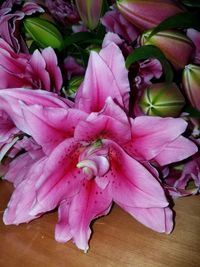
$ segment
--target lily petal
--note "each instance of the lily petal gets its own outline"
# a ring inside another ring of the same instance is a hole
[[[4,179],[13,183],[16,188],[23,180],[27,178],[28,174],[29,171],[34,163],[44,156],[43,152],[44,151],[40,150],[38,152],[34,154],[35,156],[34,158],[27,152],[21,155],[20,155],[16,158],[10,163],[7,171],[4,177]]]
[[[169,233],[172,231],[173,227],[173,213],[170,208],[166,207],[167,208],[150,208],[146,209],[142,208],[135,208],[123,205],[119,204],[123,209],[129,213],[137,220],[149,228],[155,231],[162,233]]]
[[[78,123],[87,117],[87,114],[82,111],[75,109],[66,109],[53,107],[44,107],[40,105],[32,105],[28,106],[22,103],[22,108],[24,117],[26,122],[27,132],[34,138],[37,143],[41,145],[45,153],[48,154],[61,142],[68,138],[72,137],[76,126]]]
[[[58,223],[56,224],[55,231],[55,239],[59,242],[63,243],[69,241],[72,237],[72,236],[69,223],[69,210],[71,202],[70,200],[63,200],[59,206],[58,211]]]
[[[4,89],[0,90],[0,103],[1,109],[5,111],[10,117],[13,121],[17,127],[19,129],[29,134],[29,132],[27,128],[27,126],[24,120],[24,116],[22,112],[22,109],[21,102],[23,102],[28,105],[35,104],[41,105],[49,107],[61,107],[67,109],[68,109],[69,106],[64,99],[58,97],[56,94],[45,91],[39,90],[30,90],[22,88],[17,88],[15,89]]]
[[[6,209],[3,216],[3,220],[6,225],[13,224],[18,224],[31,221],[41,215],[39,214],[35,215],[31,215],[29,212],[31,208],[34,204],[36,201],[36,195],[35,184],[38,178],[42,173],[43,172],[46,158],[43,158],[39,161],[32,165],[32,167],[27,175],[28,179],[25,179],[18,185],[13,193]]]
[[[110,181],[109,185],[111,193],[113,199],[116,203],[137,208],[167,207],[168,206],[168,202],[165,196],[163,189],[157,179],[141,164],[131,157],[118,145],[110,140],[103,140],[103,144],[109,148],[110,170],[105,176]]]
[[[125,63],[124,58],[121,51],[117,45],[112,42],[107,46],[103,49],[101,50],[99,54],[103,59],[112,72],[115,79],[118,87],[121,94],[125,110],[128,110],[129,100],[130,87],[128,77],[128,71],[125,66]]]
[[[107,139],[111,139],[119,143],[126,143],[131,137],[131,128],[127,117],[124,111],[117,105],[113,102],[112,98],[108,97],[104,108],[101,112],[97,113],[91,113],[85,121],[81,121],[77,126],[75,130],[74,136],[76,140],[83,141],[89,141],[93,140],[94,141],[101,138]]]
[[[101,190],[97,185],[94,180],[89,180],[84,183],[79,193],[73,199],[70,207],[69,216],[69,221],[71,233],[73,237],[74,242],[76,243],[77,247],[87,252],[88,248],[88,241],[90,237],[91,233],[89,226],[92,220],[101,216],[108,214],[111,207],[112,201],[111,197],[109,194],[107,189]]]
[[[42,55],[46,63],[46,67],[47,71],[49,74],[51,79],[53,79],[54,86],[55,88],[55,92],[59,93],[60,90],[62,85],[62,75],[59,67],[58,66],[57,57],[54,51],[50,46],[42,51]]]
[[[89,60],[88,65],[83,83],[78,92],[76,96],[75,103],[75,107],[89,113],[93,112],[97,112],[101,110],[104,106],[106,98],[110,96],[114,99],[123,107],[123,101],[122,96],[116,81],[117,71],[121,70],[121,68],[115,69],[115,76],[108,65],[103,59],[100,55],[93,51],[92,50]],[[105,48],[106,50],[108,46]],[[119,75],[121,76],[121,72]]]
[[[33,79],[35,75],[35,77],[39,78],[43,84],[42,83],[42,88],[44,88],[49,91],[50,91],[50,78],[49,74],[46,69],[46,63],[42,55],[39,51],[40,50],[35,50],[29,62],[31,64],[27,66],[28,68],[28,69],[32,75]]]
[[[173,141],[183,133],[187,127],[187,123],[183,119],[177,118],[165,118],[146,116],[141,116],[132,121],[132,139],[130,143],[126,145],[125,150],[131,155],[136,158],[140,160],[150,160],[157,156],[158,154],[162,152],[165,147]]]
[[[31,215],[36,215],[42,212],[46,212],[52,210],[58,206],[64,199],[67,199],[73,196],[79,192],[81,186],[82,180],[88,178],[75,166],[77,165],[81,147],[78,143],[74,142],[73,138],[69,138],[64,141],[57,146],[51,153],[48,158],[45,164],[45,170],[40,177],[39,176],[36,184],[35,184],[37,196],[37,201],[33,207],[30,212]]]
[[[155,159],[161,166],[166,165],[171,163],[180,161],[189,157],[194,154],[198,151],[198,148],[193,142],[186,138],[182,136],[180,136],[175,140],[167,145],[162,151],[162,152],[158,154],[155,158]]]

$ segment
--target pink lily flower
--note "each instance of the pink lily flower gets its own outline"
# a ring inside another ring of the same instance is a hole
[[[157,59],[149,59],[151,60],[147,60],[140,62],[139,63],[139,69],[137,75],[135,79],[136,87],[139,89],[143,89],[147,87],[148,85],[152,84],[151,79],[155,78],[158,79],[161,77],[162,73],[162,67],[160,63]]]
[[[29,138],[25,136],[22,140],[19,139],[12,147],[7,155],[10,159],[10,160],[7,159],[5,163],[1,164],[1,168],[4,169],[4,179],[8,181],[13,183],[14,187],[17,187],[26,177],[30,168],[31,168],[34,163],[44,156],[44,153],[40,146],[31,138]],[[20,153],[20,155],[16,157],[17,153]],[[17,172],[17,177],[16,175]]]
[[[165,184],[166,189],[172,197],[172,198],[176,199],[176,198],[190,195],[194,195],[198,193],[199,193],[200,187],[200,158],[197,154],[195,157],[193,157],[188,161],[184,165],[182,170],[176,173],[174,170],[171,170],[165,180],[166,186]]]
[[[17,10],[13,12],[12,11],[13,6],[17,1],[4,1],[5,3],[1,5],[0,14],[0,37],[4,39],[16,52],[22,51],[27,52],[27,47],[25,43],[25,42],[20,34],[20,22],[25,16],[30,15],[31,15],[37,12],[42,13],[44,12],[44,9],[35,3],[31,2],[26,2],[21,8],[21,10]]]
[[[74,76],[79,76],[84,75],[85,70],[83,66],[82,66],[76,62],[75,58],[74,58],[70,56],[69,56],[64,59],[64,69],[66,72],[67,77],[69,80]]]
[[[18,129],[16,125],[20,124],[20,128],[23,129],[23,127],[21,123],[22,119],[21,118],[23,115],[19,113],[12,117],[12,121],[8,115],[9,111],[9,106],[5,107],[2,102],[0,113],[1,128],[0,135],[0,161],[2,161],[0,167],[0,172],[2,176],[3,174],[5,179],[14,183],[14,186],[18,185],[26,176],[27,172],[34,162],[44,155],[44,153],[39,145],[31,138],[23,137],[23,132]],[[16,107],[16,102],[18,102],[18,98],[30,104],[36,100],[38,96],[37,91],[27,90],[21,90],[11,89],[10,95],[8,94],[8,98],[13,94],[12,90],[16,91],[15,92],[15,97],[11,97],[9,103],[12,107]],[[43,92],[40,92],[40,98],[37,102],[38,104],[42,102],[44,106],[53,107],[64,107],[73,105],[71,102],[65,99],[60,99],[57,95],[53,95],[46,92],[45,97],[43,97]],[[7,158],[5,161],[3,159],[6,154]],[[2,109],[4,108],[8,111],[7,113]],[[21,155],[15,158],[18,153]],[[16,97],[18,97],[16,101]]]
[[[162,165],[181,160],[195,153],[197,149],[193,143],[181,135],[185,130],[187,124],[181,119],[150,117],[143,116],[133,120],[127,116],[129,97],[129,88],[128,75],[120,49],[116,45],[111,43],[98,53],[92,52],[89,61],[84,80],[75,99],[75,104],[72,108],[57,98],[51,106],[49,102],[51,93],[38,91],[34,91],[37,98],[30,98],[30,90],[8,89],[0,91],[0,107],[7,112],[20,130],[30,135],[43,150],[45,155],[32,165],[28,172],[27,177],[18,184],[11,198],[3,218],[5,224],[17,224],[30,221],[38,217],[42,214],[58,207],[59,211],[59,219],[56,226],[55,239],[61,242],[65,242],[72,239],[79,249],[88,251],[88,242],[91,234],[90,223],[95,218],[108,214],[113,201],[137,219],[148,227],[157,231],[169,233],[173,228],[172,212],[168,206],[168,202],[155,170],[145,162],[153,160]]]
[[[116,33],[117,34],[126,40],[126,41],[131,42],[135,41],[138,36],[139,36],[139,32],[136,27],[129,22],[125,17],[121,15],[117,9],[113,9],[113,10],[106,12],[106,13],[101,19],[101,23],[105,26],[107,31],[110,32]]]
[[[46,6],[50,14],[51,14],[53,18],[64,25],[64,26],[78,23],[80,19],[76,6],[73,2],[74,1],[56,0],[45,0],[43,4]]]
[[[12,49],[3,39],[0,39],[0,89],[5,88],[25,87],[35,89],[39,88],[50,91],[51,90],[59,93],[61,89],[62,83],[62,77],[60,69],[58,66],[57,57],[53,49],[50,47],[44,49],[40,52],[39,50],[35,50],[32,55],[22,53],[16,54]]]

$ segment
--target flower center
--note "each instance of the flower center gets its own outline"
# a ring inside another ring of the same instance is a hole
[[[88,177],[88,179],[91,179],[95,177],[100,177],[104,175],[109,169],[110,166],[108,158],[108,149],[104,148],[102,144],[101,140],[98,140],[93,143],[87,147],[85,149],[81,154],[79,158],[79,163],[78,161],[77,167],[82,169],[82,170]]]

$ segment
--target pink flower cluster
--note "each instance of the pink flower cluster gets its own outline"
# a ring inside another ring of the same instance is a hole
[[[109,212],[113,201],[142,223],[156,231],[170,233],[173,227],[172,212],[155,168],[149,162],[155,162],[161,166],[184,159],[195,153],[197,149],[194,143],[182,136],[187,126],[186,122],[181,119],[142,116],[134,119],[127,116],[127,112],[130,91],[127,72],[124,63],[124,59],[119,48],[112,42],[98,53],[94,52],[91,53],[83,84],[79,89],[74,104],[70,103],[50,92],[22,88],[2,89],[0,93],[0,105],[3,112],[7,114],[11,125],[15,126],[23,133],[31,137],[25,142],[33,142],[32,137],[36,144],[25,148],[26,152],[15,159],[7,166],[8,170],[5,178],[14,183],[16,187],[3,217],[5,224],[17,224],[30,221],[53,209],[58,208],[59,217],[55,233],[56,240],[63,242],[72,239],[80,249],[87,251],[91,231],[89,226],[92,220]],[[4,138],[9,134],[9,138],[16,136],[16,132],[8,131],[5,127]]]
[[[91,235],[91,223],[94,219],[108,214],[114,202],[144,225],[160,233],[170,233],[174,225],[173,212],[170,205],[171,200],[181,196],[198,194],[200,186],[200,158],[198,153],[199,141],[199,119],[189,117],[184,113],[176,117],[146,116],[139,106],[139,98],[148,87],[147,101],[162,99],[157,107],[166,108],[166,97],[170,107],[184,103],[182,93],[175,93],[176,100],[170,98],[170,93],[163,97],[163,89],[157,94],[153,91],[151,96],[149,86],[162,79],[164,67],[157,59],[151,57],[146,60],[140,60],[127,69],[125,59],[142,45],[141,39],[145,42],[146,35],[142,39],[143,28],[148,30],[151,24],[157,24],[166,17],[184,11],[171,0],[166,1],[168,13],[154,17],[154,8],[148,8],[143,1],[117,1],[116,5],[112,5],[114,1],[109,1],[110,9],[99,19],[103,1],[86,1],[86,6],[79,1],[58,1],[23,1],[5,1],[0,9],[0,173],[3,179],[13,183],[14,190],[3,216],[3,220],[6,225],[30,222],[45,213],[58,209],[58,221],[55,228],[55,239],[60,242],[72,240],[78,248],[86,252],[89,248],[89,242]],[[155,37],[150,45],[158,44],[169,61],[174,72],[179,74],[180,70],[174,67],[175,55],[171,43],[166,42],[166,38],[177,42],[177,52],[186,51],[187,60],[192,61],[185,71],[199,71],[200,32],[191,28],[184,32],[167,31]],[[25,16],[43,13],[45,9],[47,21],[41,16],[39,21],[43,24],[44,32],[39,28],[37,20],[28,20],[25,28],[29,29],[28,33],[20,32],[19,28]],[[57,51],[50,46],[40,48],[37,38],[55,39],[59,35],[58,42],[62,42],[62,35],[67,35]],[[141,9],[153,16],[152,20],[146,20],[137,14]],[[192,84],[198,94],[199,86],[195,73]],[[193,95],[189,90],[187,102],[193,103]],[[75,89],[72,96],[67,91],[71,85]],[[131,12],[131,7],[138,4],[135,15]],[[160,10],[160,1],[156,1],[156,11]],[[192,179],[193,185],[192,189],[187,188]],[[90,10],[99,15],[91,16]],[[136,17],[135,25],[130,21]],[[185,73],[185,84],[189,81]]]

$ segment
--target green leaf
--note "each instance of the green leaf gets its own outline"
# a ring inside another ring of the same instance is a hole
[[[200,7],[200,0],[181,0],[182,4],[186,5],[184,6],[193,7]]]
[[[109,10],[109,6],[107,0],[103,0],[102,9],[101,16],[102,16]]]
[[[159,60],[162,65],[165,74],[165,78],[167,82],[172,82],[173,80],[173,71],[170,64],[169,63],[160,49],[155,46],[151,45],[147,45],[137,48],[127,57],[126,62],[126,67],[129,68],[131,64],[132,64],[140,60],[143,60],[151,58],[155,58]]]
[[[86,43],[93,44],[101,45],[102,41],[103,40],[98,39],[93,33],[89,32],[77,32],[79,33],[75,33],[69,36],[65,37],[62,45],[62,49],[63,49],[72,45],[77,44],[88,44]]]
[[[149,38],[158,32],[165,30],[176,28],[194,28],[198,30],[200,29],[200,11],[196,11],[198,12],[185,12],[177,14],[168,18],[162,22],[156,27],[154,28],[149,36]]]
[[[193,107],[191,106],[187,106],[184,111],[190,114],[189,115],[189,116],[195,118],[200,118],[200,111],[199,111]]]

